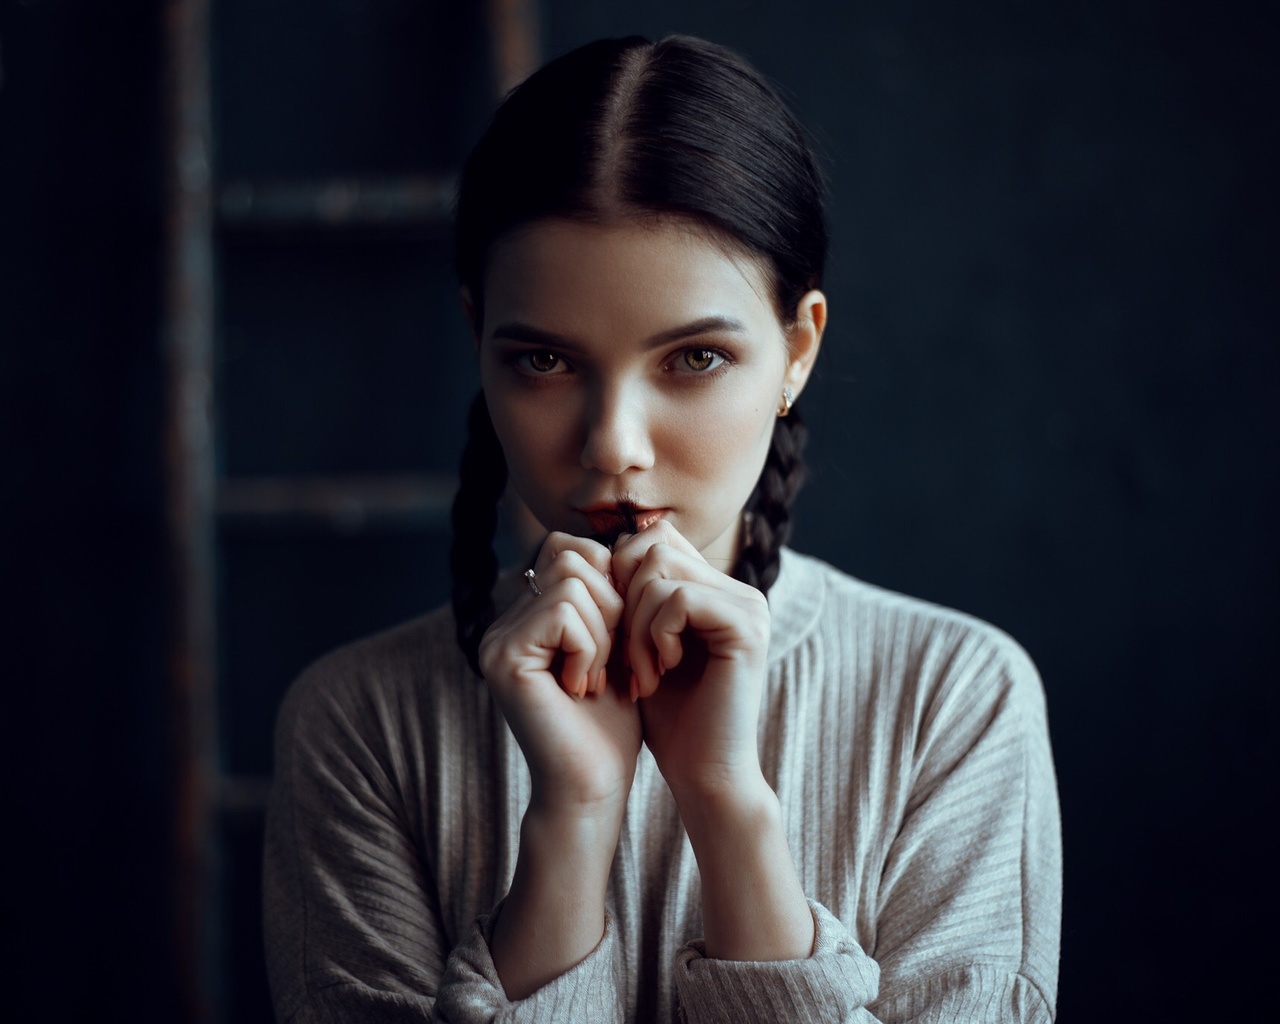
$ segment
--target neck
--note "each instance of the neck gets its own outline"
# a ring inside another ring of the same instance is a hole
[[[742,546],[742,518],[740,514],[722,534],[701,550],[703,556],[709,564],[727,574],[731,574]]]

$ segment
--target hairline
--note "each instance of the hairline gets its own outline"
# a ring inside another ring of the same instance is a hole
[[[492,253],[498,248],[513,241],[538,225],[557,221],[606,228],[629,226],[655,231],[667,228],[674,228],[717,249],[727,258],[736,263],[745,262],[757,270],[768,293],[765,297],[780,325],[787,345],[790,350],[790,333],[798,322],[797,310],[781,310],[780,275],[770,256],[756,251],[730,231],[699,216],[681,211],[657,210],[614,201],[608,204],[606,209],[547,214],[514,225],[495,237],[487,248],[479,282],[481,296],[472,296],[477,302],[477,313],[483,308],[480,302],[487,280]]]

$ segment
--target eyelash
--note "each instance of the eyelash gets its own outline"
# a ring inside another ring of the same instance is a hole
[[[556,353],[549,350],[526,350],[509,355],[507,362],[517,370],[531,377],[547,377],[557,375],[555,367],[568,365],[567,361]],[[540,371],[532,367],[529,363],[538,356],[550,357],[556,361],[552,370]]]
[[[687,366],[687,359],[692,354],[706,354],[711,356],[714,364],[701,371],[688,366],[687,372],[700,377],[712,377],[717,376],[733,362],[730,355],[722,350],[713,347],[703,346],[682,349],[675,354],[672,363],[684,360]],[[675,372],[686,372],[684,369]]]
[[[733,356],[721,349],[709,346],[693,346],[678,350],[664,366],[672,372],[703,378],[714,378],[724,374],[734,362]],[[524,350],[510,355],[505,361],[524,377],[534,380],[550,378],[563,374],[559,367],[570,367],[568,360],[551,350]],[[709,354],[717,362],[702,371],[690,367],[678,370],[673,367],[676,362],[686,358],[691,354]],[[541,356],[556,360],[552,369],[540,371],[530,365],[533,358]]]

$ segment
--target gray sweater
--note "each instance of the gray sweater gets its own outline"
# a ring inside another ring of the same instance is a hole
[[[448,609],[334,652],[311,667],[294,684],[280,711],[265,855],[265,919],[268,965],[277,1016],[281,1021],[740,1022],[1045,1022],[1054,1017],[1060,925],[1060,824],[1042,689],[1034,666],[1014,640],[976,619],[861,583],[816,560],[787,551],[770,597],[772,635],[759,738],[762,768],[780,800],[790,847],[817,924],[815,950],[808,959],[770,963],[719,961],[701,955],[699,874],[669,791],[646,748],[642,750],[610,878],[605,938],[585,960],[523,1001],[507,1001],[489,955],[490,922],[511,881],[530,780],[523,758],[485,684],[471,673],[456,645]],[[512,581],[506,580],[498,600],[510,600]]]

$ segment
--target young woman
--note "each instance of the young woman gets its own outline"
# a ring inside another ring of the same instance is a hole
[[[1060,906],[1058,811],[1042,694],[1034,667],[1016,643],[983,622],[872,587],[783,547],[802,466],[798,402],[828,325],[821,284],[826,244],[819,173],[795,121],[751,66],[720,47],[683,37],[595,42],[548,65],[507,98],[465,168],[457,208],[457,263],[484,389],[473,409],[455,512],[454,606],[326,657],[297,681],[281,711],[266,853],[265,910],[271,985],[281,1021],[1050,1021],[1054,1015]],[[532,563],[500,578],[491,546],[498,499],[509,485],[546,532]]]

